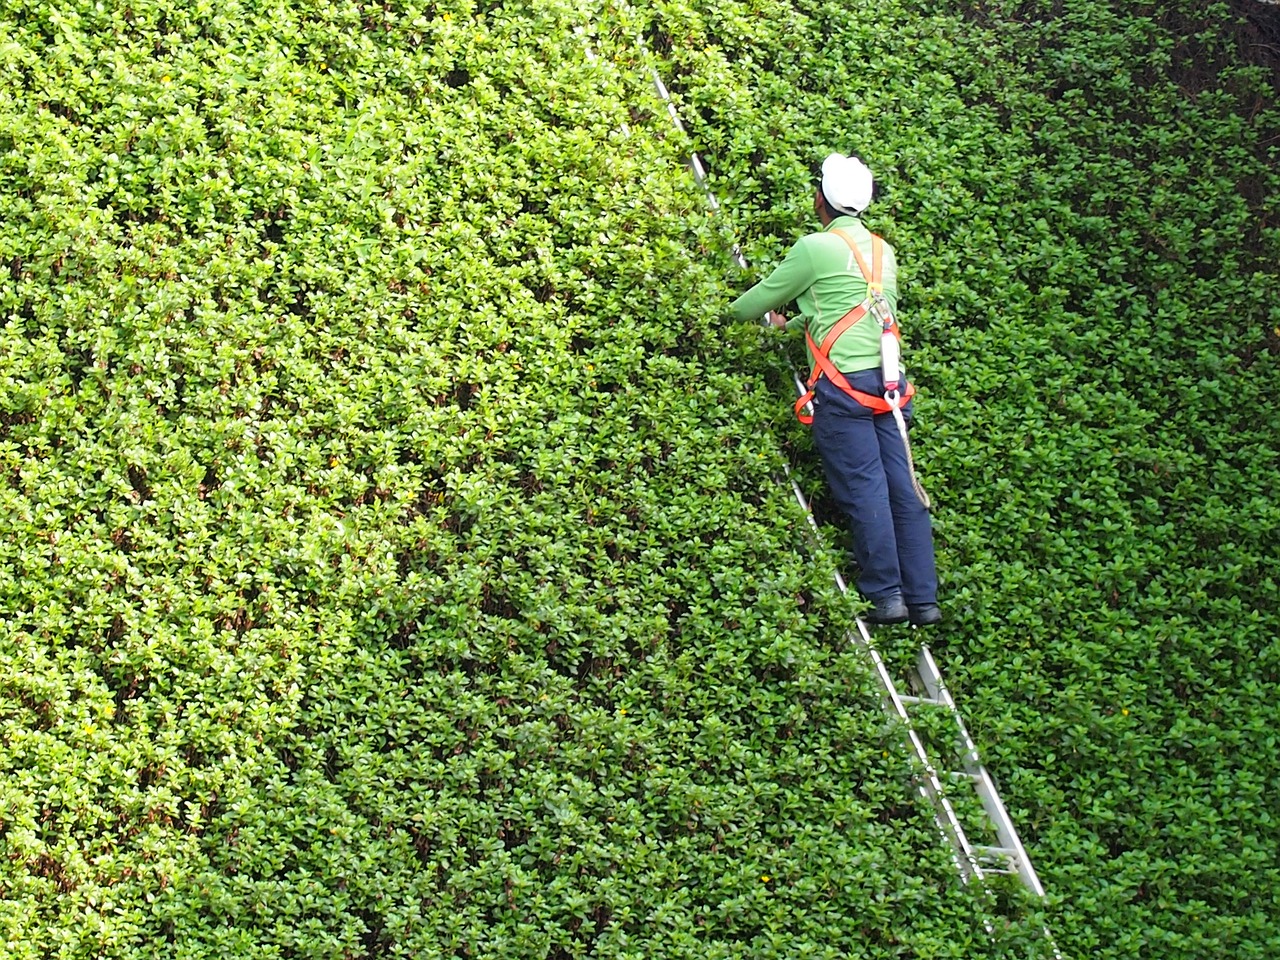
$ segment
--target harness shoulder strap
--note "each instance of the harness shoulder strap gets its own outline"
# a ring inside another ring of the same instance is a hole
[[[875,293],[882,293],[883,285],[882,281],[883,259],[883,239],[877,235],[872,234],[872,264],[869,269],[865,258],[853,237],[845,229],[837,228],[831,231],[841,238],[848,245],[854,256],[864,279]]]

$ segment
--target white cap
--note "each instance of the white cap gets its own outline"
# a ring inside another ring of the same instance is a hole
[[[829,204],[839,210],[857,214],[867,207],[872,200],[873,180],[871,172],[860,159],[832,153],[822,163],[822,192]]]

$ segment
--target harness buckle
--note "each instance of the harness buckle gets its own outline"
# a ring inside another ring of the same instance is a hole
[[[869,304],[868,311],[881,326],[883,331],[892,329],[894,322],[891,306],[881,292],[872,290],[868,297]]]

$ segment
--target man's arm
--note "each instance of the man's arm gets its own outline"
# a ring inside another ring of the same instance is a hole
[[[730,304],[730,311],[735,320],[759,318],[793,300],[813,283],[815,278],[811,260],[802,241],[791,248],[781,264],[766,278],[760,281]]]

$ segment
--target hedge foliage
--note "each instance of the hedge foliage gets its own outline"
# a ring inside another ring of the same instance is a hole
[[[800,228],[811,193],[811,163],[827,149],[857,150],[882,177],[881,197],[869,220],[900,246],[910,357],[922,394],[918,450],[938,507],[935,516],[951,624],[936,644],[1057,906],[1051,922],[1067,955],[1269,957],[1279,939],[1278,825],[1269,799],[1280,782],[1274,708],[1280,676],[1276,563],[1280,535],[1277,368],[1280,351],[1280,121],[1273,68],[1254,62],[1227,4],[983,3],[877,5],[875,11],[805,0],[766,8],[749,2],[659,6],[652,30],[697,118],[692,131],[756,258],[769,265]]]
[[[950,623],[936,644],[1052,896],[1049,922],[1067,954],[1263,957],[1278,936],[1273,704],[1277,690],[1275,371],[1280,334],[1274,94],[1263,71],[1241,65],[1212,11],[1074,0],[1051,4],[659,3],[637,10],[563,4],[249,2],[7,3],[0,7],[0,319],[0,711],[0,935],[11,957],[968,957],[1036,954],[1037,911],[1015,898],[1011,927],[961,887],[925,813],[910,800],[907,763],[844,636],[852,613],[828,584],[839,537],[809,552],[780,467],[818,476],[803,434],[788,423],[784,368],[769,336],[723,323],[724,303],[743,284],[724,252],[734,237],[765,268],[806,225],[810,165],[828,148],[860,149],[886,185],[872,220],[900,249],[911,366],[923,392],[917,446],[933,497]],[[650,91],[634,33],[645,34],[691,128],[677,137]],[[704,154],[727,216],[709,217],[681,162],[691,148]]]

